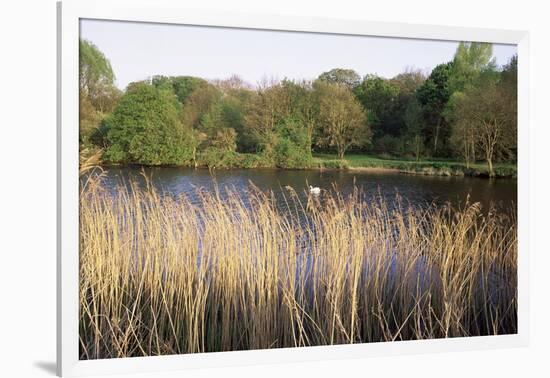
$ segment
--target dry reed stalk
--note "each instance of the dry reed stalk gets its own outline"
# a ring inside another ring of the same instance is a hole
[[[116,196],[108,195],[99,181],[88,181],[81,193],[80,226],[80,324],[81,358],[88,359],[353,343],[516,333],[516,277],[517,243],[516,221],[493,212],[484,215],[478,204],[468,204],[463,209],[435,208],[420,209],[402,205],[390,210],[382,199],[367,204],[357,191],[347,198],[337,194],[325,194],[321,201],[311,197],[305,205],[294,192],[287,199],[287,211],[276,208],[273,196],[251,188],[246,202],[236,193],[201,193],[199,203],[158,193],[150,186],[142,190],[135,184],[119,187]]]

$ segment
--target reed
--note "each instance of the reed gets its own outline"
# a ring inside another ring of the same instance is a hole
[[[460,209],[445,207],[416,208],[403,204],[390,210],[382,199],[366,204],[358,191],[347,197],[334,193],[302,200],[292,190],[286,199],[286,208],[277,207],[273,197],[252,187],[245,197],[236,193],[200,193],[199,201],[162,194],[150,187],[142,190],[133,184],[119,187],[116,196],[108,195],[99,180],[89,180],[81,192],[80,231],[80,358],[90,359],[372,342],[516,333],[517,324],[516,273],[517,251],[516,220],[493,211],[483,213],[478,204],[468,204]]]

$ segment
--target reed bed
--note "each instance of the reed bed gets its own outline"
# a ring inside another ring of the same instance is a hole
[[[162,194],[151,187],[120,186],[116,196],[108,195],[99,180],[89,180],[81,192],[80,231],[80,358],[90,359],[274,348],[505,334],[516,333],[517,279],[516,275],[517,245],[516,219],[491,211],[483,213],[478,204],[467,204],[460,209],[433,206],[421,209],[402,204],[390,210],[382,199],[367,204],[356,190],[351,196],[327,193],[302,200],[290,189],[285,210],[276,206],[273,196],[250,187],[245,199],[234,191],[223,197],[217,192],[200,193],[199,201]]]

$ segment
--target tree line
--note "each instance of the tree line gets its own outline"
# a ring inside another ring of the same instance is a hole
[[[305,168],[313,165],[313,153],[335,153],[340,160],[349,152],[374,154],[384,157],[399,157],[414,160],[433,158],[461,160],[468,166],[477,161],[484,160],[491,175],[495,162],[515,162],[517,149],[517,55],[505,65],[499,68],[492,57],[492,44],[461,42],[452,61],[438,65],[428,75],[419,70],[409,69],[389,79],[369,74],[363,77],[353,70],[338,68],[322,73],[315,80],[265,79],[253,87],[235,75],[225,80],[211,80],[190,76],[154,76],[148,80],[129,84],[123,92],[114,87],[115,76],[108,58],[89,41],[80,40],[80,141],[82,150],[101,149],[103,160],[108,163],[154,165],[178,165],[220,167],[258,167]]]

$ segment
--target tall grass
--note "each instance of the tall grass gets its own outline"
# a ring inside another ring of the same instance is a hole
[[[233,192],[223,197],[218,193],[201,193],[199,202],[160,194],[151,187],[121,186],[115,196],[108,195],[99,181],[89,181],[81,193],[80,232],[80,351],[82,359],[88,359],[370,342],[516,333],[516,221],[493,212],[483,215],[478,204],[470,204],[461,209],[439,208],[418,209],[404,205],[390,210],[382,200],[367,204],[357,192],[345,198],[337,194],[324,194],[321,201],[313,197],[301,202],[295,193],[289,192],[287,210],[276,206],[273,197],[252,188],[246,198]]]

